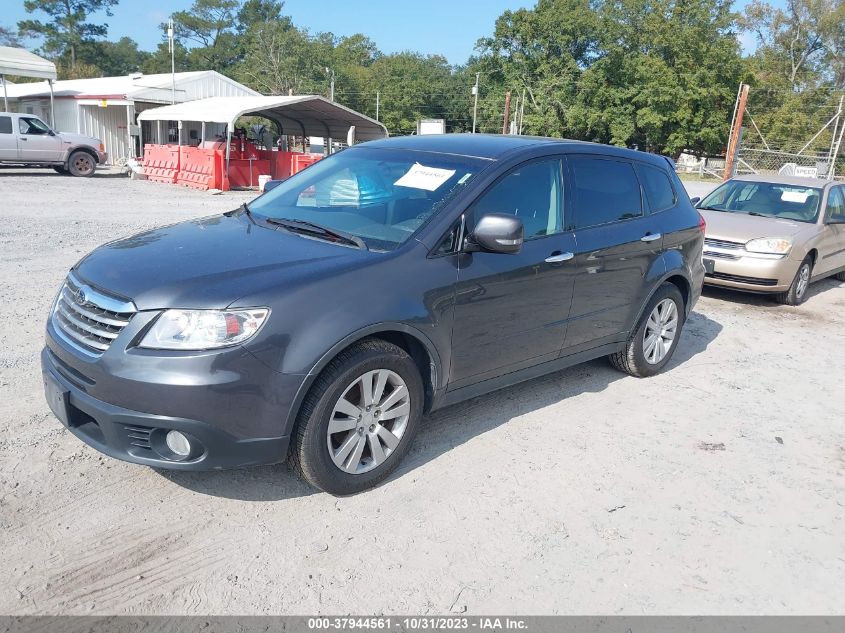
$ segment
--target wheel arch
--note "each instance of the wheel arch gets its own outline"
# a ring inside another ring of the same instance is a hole
[[[79,145],[81,146],[76,146],[69,149],[66,157],[63,164],[67,168],[69,165],[71,157],[77,152],[82,151],[90,155],[95,161],[95,165],[99,164],[99,158],[98,153],[94,149],[89,146],[83,145]]]
[[[681,293],[685,303],[684,307],[685,317],[689,317],[690,303],[692,295],[692,283],[688,275],[683,269],[674,269],[668,271],[657,280],[646,296],[639,308],[629,330],[635,328],[652,298],[659,288],[665,283],[671,283],[677,287]]]
[[[379,323],[362,328],[348,335],[325,352],[313,366],[304,379],[289,409],[284,427],[285,436],[292,433],[300,409],[305,398],[319,375],[338,354],[365,339],[378,338],[394,344],[403,349],[410,355],[419,369],[425,391],[424,412],[431,408],[438,382],[443,375],[441,357],[432,341],[418,329],[403,323]]]

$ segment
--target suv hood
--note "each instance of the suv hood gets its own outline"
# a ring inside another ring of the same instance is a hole
[[[755,238],[768,237],[791,237],[811,228],[816,225],[791,220],[747,215],[742,213],[724,212],[698,209],[706,221],[706,237],[711,238],[744,243]]]
[[[92,147],[97,150],[102,142],[99,138],[74,133],[62,132],[56,132],[57,136],[64,142],[69,143],[75,146],[78,145],[87,145]]]
[[[83,281],[101,290],[133,301],[139,310],[175,308],[217,309],[227,307],[238,299],[272,287],[281,286],[328,273],[336,267],[348,268],[370,260],[374,253],[309,238],[256,224],[245,214],[221,215],[189,221],[144,232],[103,245],[82,259],[73,269]]]

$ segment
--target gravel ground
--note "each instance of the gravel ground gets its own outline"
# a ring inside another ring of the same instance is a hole
[[[62,177],[46,171],[1,169],[0,296],[0,521],[3,537],[0,614],[196,614],[410,613],[843,614],[845,573],[845,401],[840,380],[845,374],[845,284],[827,280],[814,286],[808,303],[798,308],[777,306],[763,298],[707,290],[689,321],[668,372],[642,381],[616,373],[601,359],[430,415],[401,469],[379,489],[347,499],[313,492],[283,465],[228,472],[166,473],[105,458],[64,431],[43,402],[38,358],[48,306],[68,267],[98,243],[153,226],[234,208],[252,194],[232,193],[218,196],[100,173],[92,181]]]

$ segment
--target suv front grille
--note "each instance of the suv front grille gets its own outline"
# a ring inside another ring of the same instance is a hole
[[[129,322],[136,310],[133,304],[104,295],[83,284],[70,273],[58,296],[52,316],[52,321],[56,330],[73,346],[90,355],[98,356],[107,350],[113,341]]]

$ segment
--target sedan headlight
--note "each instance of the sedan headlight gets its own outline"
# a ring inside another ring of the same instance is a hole
[[[167,310],[157,319],[140,343],[140,347],[155,349],[190,350],[200,350],[224,347],[244,342],[256,334],[262,326],[270,311],[266,307],[241,310]]]
[[[792,246],[792,240],[784,238],[758,238],[747,242],[745,248],[747,251],[756,253],[775,254],[783,255],[788,253]]]

